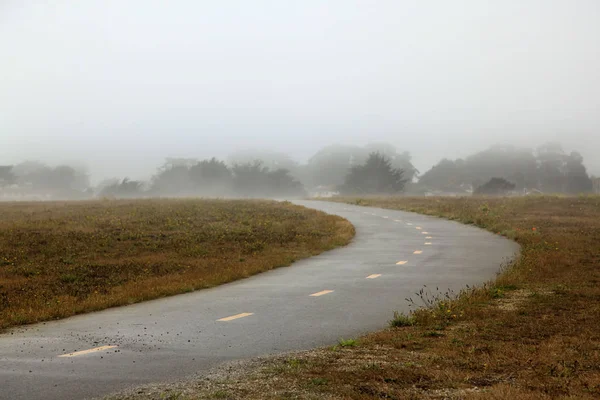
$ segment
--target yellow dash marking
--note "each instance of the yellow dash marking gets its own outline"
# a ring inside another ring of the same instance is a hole
[[[310,296],[315,297],[317,297],[328,294],[333,292],[335,290],[324,290],[319,292],[311,294]]]
[[[427,245],[431,245],[433,243],[430,242],[426,242],[423,244]]]
[[[381,276],[381,274],[373,274],[368,276],[367,275],[366,279],[373,279],[377,278]]]
[[[79,351],[71,353],[60,355],[57,357],[74,357],[78,356],[97,352],[114,348],[118,347],[115,345],[109,345],[107,346],[102,346],[86,350]]]
[[[421,250],[417,250],[412,253],[414,254],[422,254],[422,251]]]
[[[423,231],[420,233],[424,234],[428,234],[428,232]]]
[[[432,237],[431,236],[427,236],[426,239],[432,239]]]
[[[417,230],[421,230],[423,228],[419,227],[416,227]]]
[[[394,222],[402,222],[402,220],[394,220]]]
[[[403,265],[407,263],[407,261],[400,261],[395,264],[397,265]]]
[[[384,219],[388,219],[390,217],[386,216],[383,216]]]
[[[252,315],[255,313],[239,313],[241,314],[234,315],[232,316],[219,319],[216,321],[222,322],[226,322],[241,318],[247,317]]]
[[[411,223],[407,223],[407,225],[412,226],[414,224]]]

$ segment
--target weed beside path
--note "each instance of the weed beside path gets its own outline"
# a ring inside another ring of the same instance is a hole
[[[354,227],[342,218],[287,203],[268,201],[175,199],[155,200],[115,200],[78,202],[0,203],[0,328],[64,317],[72,315],[210,287],[290,264],[294,261],[349,243],[354,234]]]

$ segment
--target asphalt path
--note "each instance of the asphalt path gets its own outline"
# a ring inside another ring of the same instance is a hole
[[[385,327],[394,310],[408,311],[407,297],[418,300],[414,293],[425,286],[434,292],[458,291],[466,285],[476,285],[495,277],[502,264],[507,263],[520,249],[515,243],[476,228],[452,222],[411,213],[325,202],[298,201],[303,205],[347,218],[356,228],[356,236],[350,245],[278,269],[214,288],[11,330],[0,336],[0,399],[76,399],[97,397],[144,383],[174,380],[205,371],[227,361],[332,344],[343,338],[350,338]]]

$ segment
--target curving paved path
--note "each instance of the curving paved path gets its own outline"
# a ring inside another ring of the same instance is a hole
[[[515,243],[475,228],[443,220],[410,213],[324,202],[298,201],[303,205],[343,216],[355,225],[358,234],[350,245],[296,263],[291,267],[279,269],[215,288],[13,330],[0,335],[0,399],[77,399],[104,395],[133,385],[175,379],[207,370],[222,362],[291,350],[306,349],[334,343],[341,337],[348,338],[385,327],[394,310],[408,311],[404,298],[411,297],[424,285],[457,291],[466,285],[479,284],[494,277],[503,262],[511,258],[519,249]]]

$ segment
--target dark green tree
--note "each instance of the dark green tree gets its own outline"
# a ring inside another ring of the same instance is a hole
[[[251,163],[236,164],[232,167],[233,177],[233,188],[236,195],[247,197],[268,197],[270,193],[266,193],[269,186],[268,168],[264,167],[260,161],[249,162]]]
[[[175,159],[167,159],[165,163],[158,170],[157,174],[152,177],[152,183],[150,191],[153,195],[162,195],[173,196],[190,195],[193,191],[193,184],[190,178],[190,165],[194,161]]]
[[[561,145],[557,143],[547,143],[536,148],[536,152],[538,163],[538,171],[541,190],[548,193],[561,193],[565,191],[566,185],[565,173],[566,161],[566,155]]]
[[[426,190],[437,190],[450,192],[460,191],[464,189],[460,186],[470,184],[471,178],[468,174],[465,167],[465,162],[461,159],[454,161],[447,159],[443,159],[420,177],[419,182],[419,186]]]
[[[391,194],[396,194],[403,191],[407,180],[403,176],[403,170],[393,168],[389,159],[377,152],[370,154],[368,158],[364,164],[352,167],[345,180],[344,184],[340,187],[340,191],[345,194],[376,194],[380,193]]]
[[[419,172],[416,167],[412,163],[412,155],[407,151],[399,152],[396,147],[388,143],[381,142],[366,144],[359,159],[361,163],[367,160],[370,154],[374,152],[378,152],[389,160],[393,168],[402,170],[404,178],[406,178],[407,182],[411,182],[418,176]]]
[[[290,175],[289,171],[282,169],[271,171],[259,161],[254,162],[234,165],[232,169],[233,173],[233,186],[235,194],[244,197],[296,197],[305,195],[303,186],[300,182]]]
[[[588,175],[585,167],[583,164],[583,157],[577,152],[573,152],[567,157],[565,166],[566,172],[566,177],[567,185],[566,192],[573,194],[593,192],[593,183]]]
[[[390,162],[392,167],[396,169],[400,169],[404,171],[404,178],[409,182],[418,175],[418,170],[412,165],[410,152],[399,152],[394,146],[388,143],[371,143],[363,147],[342,145],[332,145],[323,148],[310,158],[307,165],[301,169],[299,176],[304,183],[313,187],[322,185],[325,186],[338,186],[344,183],[346,177],[352,167],[363,164],[367,161],[371,153],[378,153],[385,157]]]
[[[213,157],[212,159],[200,161],[189,169],[189,177],[194,186],[195,190],[199,193],[205,195],[222,196],[232,194],[233,178],[232,172],[223,161],[220,161]]]
[[[301,182],[293,177],[289,171],[285,169],[277,169],[277,170],[269,172],[269,189],[274,197],[298,197],[307,195]]]

